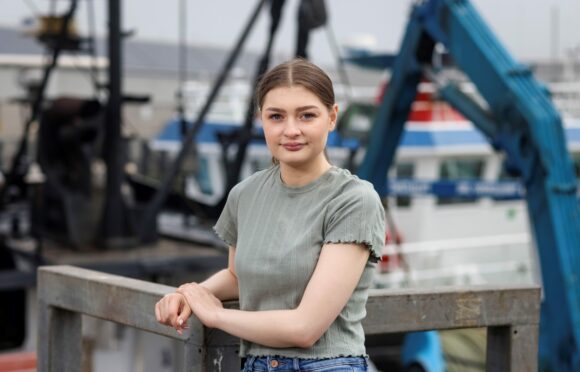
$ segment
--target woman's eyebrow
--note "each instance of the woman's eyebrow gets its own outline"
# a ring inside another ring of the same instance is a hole
[[[264,110],[265,111],[281,112],[283,113],[286,111],[280,108],[273,107],[269,107]]]
[[[312,109],[319,109],[319,107],[314,105],[307,105],[305,106],[301,106],[296,108],[296,111],[299,112]],[[265,111],[269,111],[286,113],[286,110],[280,108],[274,107],[269,107],[264,110]]]
[[[314,105],[308,105],[306,106],[302,106],[297,108],[296,111],[303,111],[313,109],[318,109],[318,107]]]

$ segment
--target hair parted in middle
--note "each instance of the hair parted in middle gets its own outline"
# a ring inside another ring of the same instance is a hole
[[[314,64],[302,58],[297,58],[292,60],[285,62],[273,68],[263,75],[257,86],[255,100],[258,109],[261,110],[264,103],[265,97],[270,90],[281,87],[301,86],[316,95],[325,106],[330,110],[335,103],[335,96],[332,82],[328,75],[320,68]]]

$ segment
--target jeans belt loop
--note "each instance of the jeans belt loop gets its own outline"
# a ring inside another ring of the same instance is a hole
[[[296,371],[300,371],[300,359],[298,358],[293,358],[293,369]]]
[[[254,365],[256,358],[256,356],[250,356],[248,361],[247,362],[248,367],[252,370],[253,370]]]

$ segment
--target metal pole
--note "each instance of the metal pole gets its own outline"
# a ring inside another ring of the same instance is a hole
[[[177,110],[180,123],[180,130],[182,138],[187,134],[187,122],[185,116],[184,88],[187,77],[187,55],[188,51],[187,44],[187,0],[180,0],[179,9],[179,62],[178,64],[179,80],[177,96],[178,101],[177,106]]]
[[[244,124],[239,133],[239,138],[237,152],[233,163],[226,158],[227,170],[227,184],[226,191],[229,192],[239,181],[242,165],[245,160],[248,145],[252,139],[253,126],[255,115],[255,105],[254,98],[258,81],[263,74],[268,70],[274,38],[279,26],[285,0],[273,0],[271,3],[271,21],[268,41],[264,52],[252,83],[252,93],[249,100],[245,118]]]
[[[345,65],[341,55],[340,49],[336,40],[336,37],[329,21],[326,26],[327,35],[330,46],[335,58],[337,66],[338,75],[344,88],[344,95],[348,104],[353,98],[353,92],[352,85],[349,80]]]
[[[127,218],[128,212],[121,195],[121,185],[123,181],[123,171],[125,150],[121,137],[122,79],[122,58],[121,45],[122,41],[121,28],[121,0],[109,0],[108,8],[109,26],[109,37],[108,41],[109,57],[109,97],[106,116],[105,157],[107,168],[106,198],[101,223],[102,238],[98,241],[106,247],[116,244],[113,242],[128,236],[128,224]]]
[[[171,165],[161,186],[147,207],[141,226],[140,238],[142,242],[150,242],[156,239],[157,230],[156,225],[157,215],[173,183],[182,164],[192,145],[195,136],[201,127],[210,108],[234,63],[236,60],[257,18],[262,7],[267,0],[259,0],[251,16],[233,50],[228,57],[227,61],[216,81],[208,98],[193,126],[187,130],[187,134],[183,140],[181,149],[176,159]]]
[[[28,165],[25,159],[28,149],[28,138],[32,124],[37,120],[41,112],[44,101],[46,90],[48,86],[50,78],[54,69],[57,65],[59,57],[63,49],[68,33],[68,27],[76,11],[78,0],[71,0],[70,7],[63,17],[58,36],[57,43],[53,46],[50,62],[45,66],[41,82],[36,95],[32,96],[31,110],[31,114],[24,127],[24,131],[16,153],[6,176],[5,185],[0,190],[0,207],[4,202],[4,196],[7,189],[16,182],[20,172],[23,173]]]

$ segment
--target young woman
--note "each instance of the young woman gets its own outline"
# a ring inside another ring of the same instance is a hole
[[[322,70],[308,61],[297,59],[279,65],[264,75],[259,84],[256,97],[267,144],[275,163],[272,167],[256,173],[234,187],[230,193],[225,207],[214,229],[229,246],[229,266],[201,283],[183,284],[175,293],[167,295],[158,302],[155,309],[157,320],[181,331],[192,312],[208,327],[218,328],[242,339],[240,354],[247,359],[243,371],[281,370],[352,371],[367,371],[367,362],[361,321],[364,317],[368,289],[371,284],[374,263],[378,260],[385,236],[384,210],[372,185],[329,163],[324,151],[328,134],[335,128],[338,112],[331,81]],[[240,310],[224,309],[220,301],[239,299]]]

